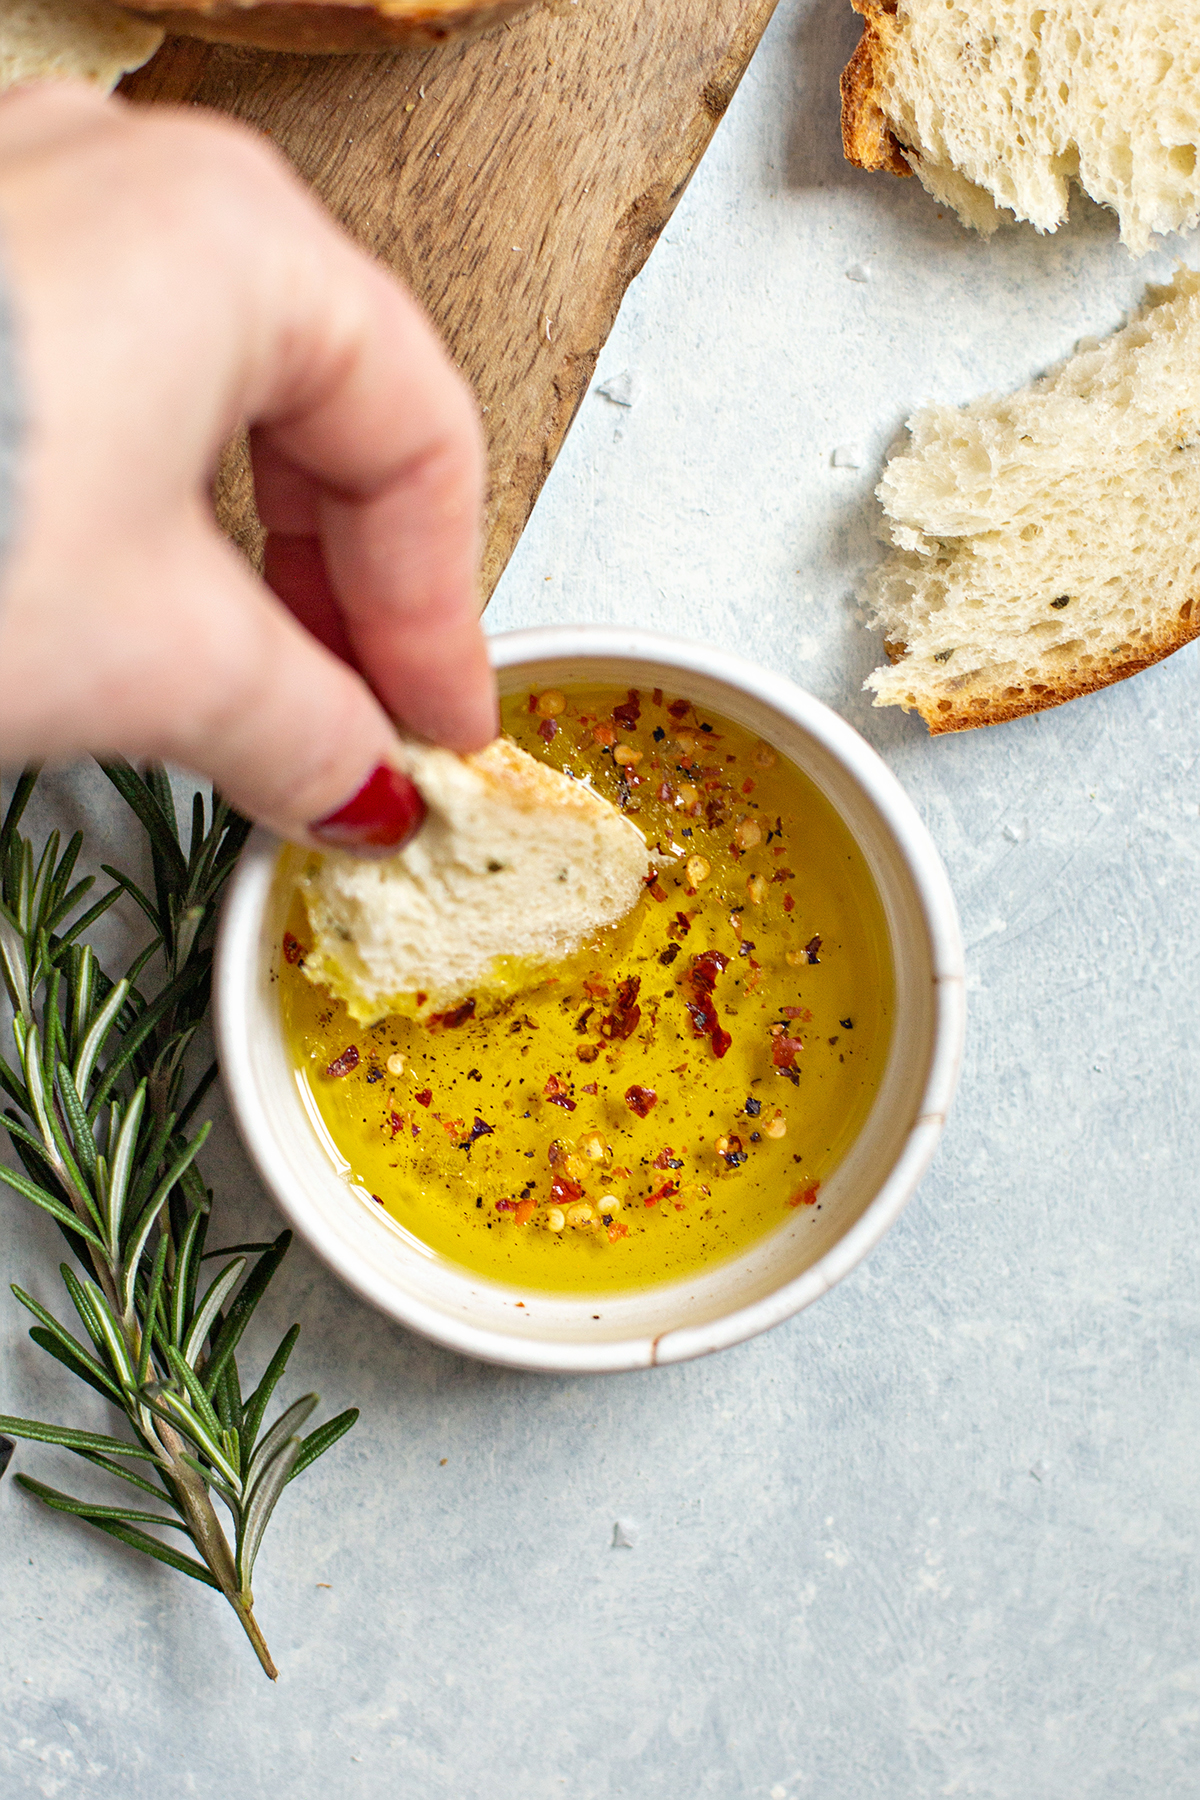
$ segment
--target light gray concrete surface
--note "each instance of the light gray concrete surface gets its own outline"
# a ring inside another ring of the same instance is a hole
[[[1007,229],[990,246],[966,234],[916,187],[844,168],[836,136],[836,75],[856,37],[842,0],[786,0],[712,152],[628,302],[598,372],[634,403],[590,395],[489,618],[494,629],[565,618],[646,623],[729,644],[791,675],[848,715],[905,780],[948,862],[970,947],[971,1021],[962,1093],[939,1158],[908,1213],[861,1270],[807,1313],[753,1344],[688,1367],[580,1381],[526,1377],[458,1361],[376,1318],[297,1248],[279,1281],[250,1358],[295,1317],[304,1327],[294,1373],[334,1407],[362,1405],[361,1428],[287,1497],[259,1565],[260,1611],[282,1672],[270,1689],[216,1598],[32,1506],[7,1479],[0,1488],[0,1786],[5,1794],[147,1800],[178,1794],[434,1800],[1144,1800],[1200,1795],[1197,1531],[1200,1419],[1197,1169],[1200,819],[1194,653],[1048,716],[936,743],[911,718],[870,710],[859,688],[879,649],[854,620],[852,581],[872,557],[873,487],[883,449],[913,405],[1015,384],[1120,318],[1177,247],[1134,265],[1108,219],[1085,205],[1057,239]],[[0,1299],[0,1407],[77,1418],[81,1403]],[[230,1237],[272,1230],[274,1218],[225,1123],[208,1166]],[[4,1272],[53,1297],[56,1234],[13,1199],[0,1200]],[[50,785],[43,814],[86,816],[109,856],[125,842],[116,811],[93,780],[65,778]],[[19,1466],[56,1479],[55,1455],[22,1446]]]

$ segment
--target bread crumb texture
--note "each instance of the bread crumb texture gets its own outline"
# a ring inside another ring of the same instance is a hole
[[[509,993],[524,978],[574,954],[588,937],[622,919],[634,907],[649,865],[642,834],[607,801],[585,785],[543,764],[501,738],[479,754],[464,759],[440,749],[412,748],[407,765],[429,808],[428,819],[412,843],[396,856],[378,863],[331,851],[314,858],[299,883],[314,937],[303,972],[345,1001],[354,1019],[367,1024],[396,1011],[429,1015],[476,995]]]
[[[1041,0],[852,0],[865,21],[862,42],[843,76],[843,138],[848,159],[866,168],[913,169],[930,193],[984,233],[994,232],[1005,212],[1051,233],[1067,218],[1071,182],[1118,214],[1123,242],[1138,255],[1148,248],[1152,234],[1191,228],[1200,216],[1200,3],[1196,0]]]
[[[1124,329],[1009,397],[923,409],[909,421],[909,447],[889,462],[877,489],[895,549],[859,590],[872,624],[882,630],[893,665],[878,669],[866,680],[877,704],[916,708],[934,733],[994,723],[1052,706],[1140,671],[1198,635],[1200,615],[1200,274],[1181,269],[1168,287],[1149,290],[1147,303]]]
[[[0,7],[0,92],[24,82],[42,79],[82,79],[111,92],[123,74],[144,64],[163,42],[163,30],[104,0],[4,0]]]

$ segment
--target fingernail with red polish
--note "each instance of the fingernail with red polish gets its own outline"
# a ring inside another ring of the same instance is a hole
[[[308,827],[310,835],[324,844],[354,851],[388,853],[397,851],[411,839],[424,821],[427,809],[421,795],[407,775],[387,764],[380,764],[348,802],[339,809]]]

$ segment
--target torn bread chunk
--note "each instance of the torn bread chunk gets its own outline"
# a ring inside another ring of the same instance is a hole
[[[878,704],[917,709],[934,734],[991,724],[1056,705],[1136,673],[1190,641],[1200,630],[1200,274],[1181,269],[1168,287],[1149,290],[1147,303],[1125,328],[1010,396],[922,410],[910,422],[910,445],[888,463],[877,490],[895,548],[859,591],[892,661],[867,678]]]
[[[0,8],[0,92],[28,81],[82,79],[110,92],[124,74],[145,64],[161,45],[164,35],[161,27],[133,15],[108,0],[4,0]]]
[[[1007,214],[1050,233],[1066,220],[1072,183],[1119,215],[1122,240],[1137,255],[1148,249],[1152,235],[1194,227],[1200,215],[1200,9],[1195,0],[949,0],[852,0],[865,22],[860,46],[842,76],[844,149],[848,159],[864,168],[916,173],[925,187],[969,224],[989,235]]]
[[[576,952],[588,937],[622,919],[635,905],[648,869],[648,852],[641,834],[614,806],[583,784],[548,767],[502,738],[467,759],[439,749],[412,747],[407,768],[428,805],[428,818],[413,841],[394,857],[373,863],[336,850],[313,856],[300,882],[314,941],[305,956],[304,973],[343,1000],[354,1018],[364,1024],[401,1010],[427,1017],[471,998],[502,995]]]

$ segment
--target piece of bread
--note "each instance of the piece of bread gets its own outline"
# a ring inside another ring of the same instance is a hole
[[[859,592],[894,661],[867,678],[878,704],[917,708],[934,734],[994,723],[1053,706],[1136,673],[1182,646],[1200,632],[1200,274],[1181,269],[1168,287],[1149,290],[1147,303],[1125,328],[1010,396],[922,410],[910,422],[911,444],[888,463],[878,490],[895,549]]]
[[[111,92],[123,74],[147,62],[164,39],[161,28],[105,0],[0,0],[0,91],[25,82],[48,79],[83,79]]]
[[[134,10],[156,21],[172,33],[263,48],[300,52],[354,52],[391,46],[428,46],[452,37],[484,30],[530,8],[537,0],[125,0]]]
[[[1200,93],[1196,52],[1200,15],[1194,0],[889,0],[852,0],[865,21],[861,43],[842,76],[844,149],[849,160],[864,168],[916,173],[929,192],[982,232],[991,234],[1004,215],[1000,208],[1051,233],[1067,218],[1071,181],[1118,214],[1123,242],[1137,254],[1147,250],[1152,235],[1191,227],[1200,219]]]
[[[468,998],[507,993],[571,954],[596,931],[614,924],[634,907],[650,863],[645,842],[631,822],[590,788],[546,766],[502,738],[465,760],[440,749],[413,748],[408,767],[430,811],[417,837],[394,858],[373,863],[342,852],[322,852],[299,881],[313,935],[304,973],[343,1000],[360,1024],[399,1010],[428,1017]]]

